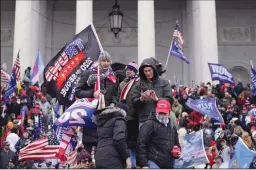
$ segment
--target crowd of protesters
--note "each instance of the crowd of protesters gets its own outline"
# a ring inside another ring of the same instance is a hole
[[[139,67],[134,61],[127,64],[123,75],[113,71],[110,67],[112,63],[111,56],[106,51],[98,57],[101,73],[100,79],[101,85],[101,91],[93,92],[97,76],[95,68],[85,71],[77,85],[75,94],[77,98],[99,98],[100,93],[105,94],[106,108],[97,110],[92,120],[96,125],[96,129],[77,128],[77,136],[80,141],[75,150],[79,154],[75,155],[74,162],[69,163],[68,167],[81,169],[92,168],[158,168],[165,169],[174,168],[174,160],[180,157],[181,153],[186,151],[181,150],[183,137],[187,134],[193,133],[202,129],[204,134],[204,144],[209,162],[201,168],[226,168],[234,153],[234,147],[239,137],[243,140],[249,149],[256,151],[256,123],[255,115],[250,114],[250,110],[256,107],[256,97],[252,95],[250,87],[239,82],[235,85],[222,83],[214,85],[209,82],[193,87],[187,87],[183,85],[170,85],[168,81],[161,77],[164,72],[161,64],[154,58],[145,59]],[[18,155],[19,151],[33,141],[47,135],[51,131],[52,121],[51,112],[56,103],[56,99],[47,94],[45,86],[30,85],[30,67],[25,72],[22,87],[17,93],[10,97],[10,104],[4,105],[5,88],[1,87],[1,101],[0,134],[1,138],[0,169],[59,168],[66,168],[66,164],[58,164],[54,165],[49,161],[18,161]],[[194,111],[185,104],[188,98],[198,99],[216,97],[218,108],[225,122],[223,124],[209,117]],[[250,166],[250,168],[256,168],[256,156]],[[109,75],[116,75],[115,81]]]

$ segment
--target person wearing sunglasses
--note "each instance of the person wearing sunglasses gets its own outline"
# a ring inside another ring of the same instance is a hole
[[[85,150],[84,150],[80,152],[77,157],[77,167],[75,168],[82,169],[91,169],[92,167],[92,159],[89,153]]]

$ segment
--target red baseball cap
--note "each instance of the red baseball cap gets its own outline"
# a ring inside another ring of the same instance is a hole
[[[171,106],[169,101],[167,100],[161,99],[163,100],[159,100],[157,103],[156,108],[156,112],[159,113],[161,112],[169,114],[171,110]]]

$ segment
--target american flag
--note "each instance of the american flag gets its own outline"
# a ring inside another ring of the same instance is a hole
[[[73,150],[75,151],[70,152],[67,160],[70,167],[71,168],[73,168],[77,163],[77,153],[78,155],[77,150]]]
[[[10,80],[10,75],[4,71],[2,69],[1,71],[1,84],[8,84],[9,78]]]
[[[69,145],[70,145],[71,141],[74,136],[75,132],[75,129],[73,127],[69,127],[64,130],[66,131],[63,131],[63,134],[61,136],[60,144],[58,152],[58,157],[61,158],[64,156],[67,150]]]
[[[74,56],[78,54],[78,53],[84,49],[84,45],[82,44],[82,40],[79,38],[75,40],[66,47],[65,52],[69,57],[70,59]]]
[[[190,64],[190,60],[189,62],[188,60],[185,56],[183,52],[183,46],[184,42],[182,34],[180,31],[179,25],[178,24],[178,20],[176,23],[175,31],[174,29],[172,43],[170,49],[170,54],[176,57],[181,59],[187,63],[188,64]]]
[[[19,157],[19,161],[30,160],[41,160],[52,159],[56,159],[56,154],[58,151],[60,143],[59,142],[57,139],[56,135],[50,135],[50,136],[39,139],[34,141],[28,145],[24,148],[20,150]]]
[[[20,63],[19,55],[20,51],[19,51],[16,59],[13,67],[14,67],[16,71],[15,75],[16,73],[16,80],[19,81],[21,80],[20,75],[21,77],[21,73],[20,66],[21,68]]]

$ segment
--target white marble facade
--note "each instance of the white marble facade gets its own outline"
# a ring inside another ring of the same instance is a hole
[[[204,70],[208,71],[205,62],[213,59],[226,66],[231,70],[235,78],[239,78],[245,82],[249,83],[249,61],[252,59],[256,67],[256,1],[252,0],[244,1],[215,1],[216,11],[214,5],[207,9],[198,1],[191,4],[190,0],[171,1],[169,0],[155,0],[154,4],[155,48],[147,50],[142,43],[138,44],[138,38],[144,35],[138,36],[138,23],[141,23],[141,18],[138,17],[138,10],[143,8],[138,6],[138,0],[119,0],[120,7],[124,14],[123,29],[118,38],[114,38],[113,34],[109,28],[109,21],[108,14],[111,10],[114,0],[93,0],[92,20],[95,26],[104,49],[112,55],[113,61],[122,62],[128,62],[131,60],[140,60],[138,54],[144,51],[147,56],[151,54],[165,64],[166,59],[169,48],[176,19],[179,19],[180,24],[185,42],[185,46],[184,50],[187,57],[196,63],[188,66],[178,59],[173,57],[170,58],[166,78],[174,82],[174,75],[178,80],[187,85],[191,85],[191,81],[196,79],[200,82],[200,77],[194,77],[200,74],[206,78],[208,73],[195,73]],[[33,64],[36,57],[37,48],[39,48],[45,64],[51,59],[63,45],[75,35],[76,31],[77,14],[76,9],[76,1],[49,1],[45,4],[40,1],[31,3],[31,8],[30,13],[25,12],[19,22],[15,21],[15,1],[2,0],[1,3],[1,64],[5,63],[7,66],[7,71],[10,72],[19,44],[27,47],[23,55],[21,51],[21,62],[23,69],[27,66]],[[216,23],[216,29],[207,28],[208,24],[213,24]],[[204,19],[201,15],[209,10],[214,13],[206,13]],[[16,35],[16,43],[14,43],[14,34],[16,30]],[[213,46],[217,40],[216,50]],[[22,25],[28,25],[30,22],[29,27],[22,27]],[[85,20],[90,20],[90,17],[85,17]],[[139,53],[138,46],[142,49]],[[86,15],[83,12],[79,15]],[[202,69],[198,68],[202,64]],[[198,55],[202,58],[196,58]],[[148,16],[152,19],[152,15]]]

